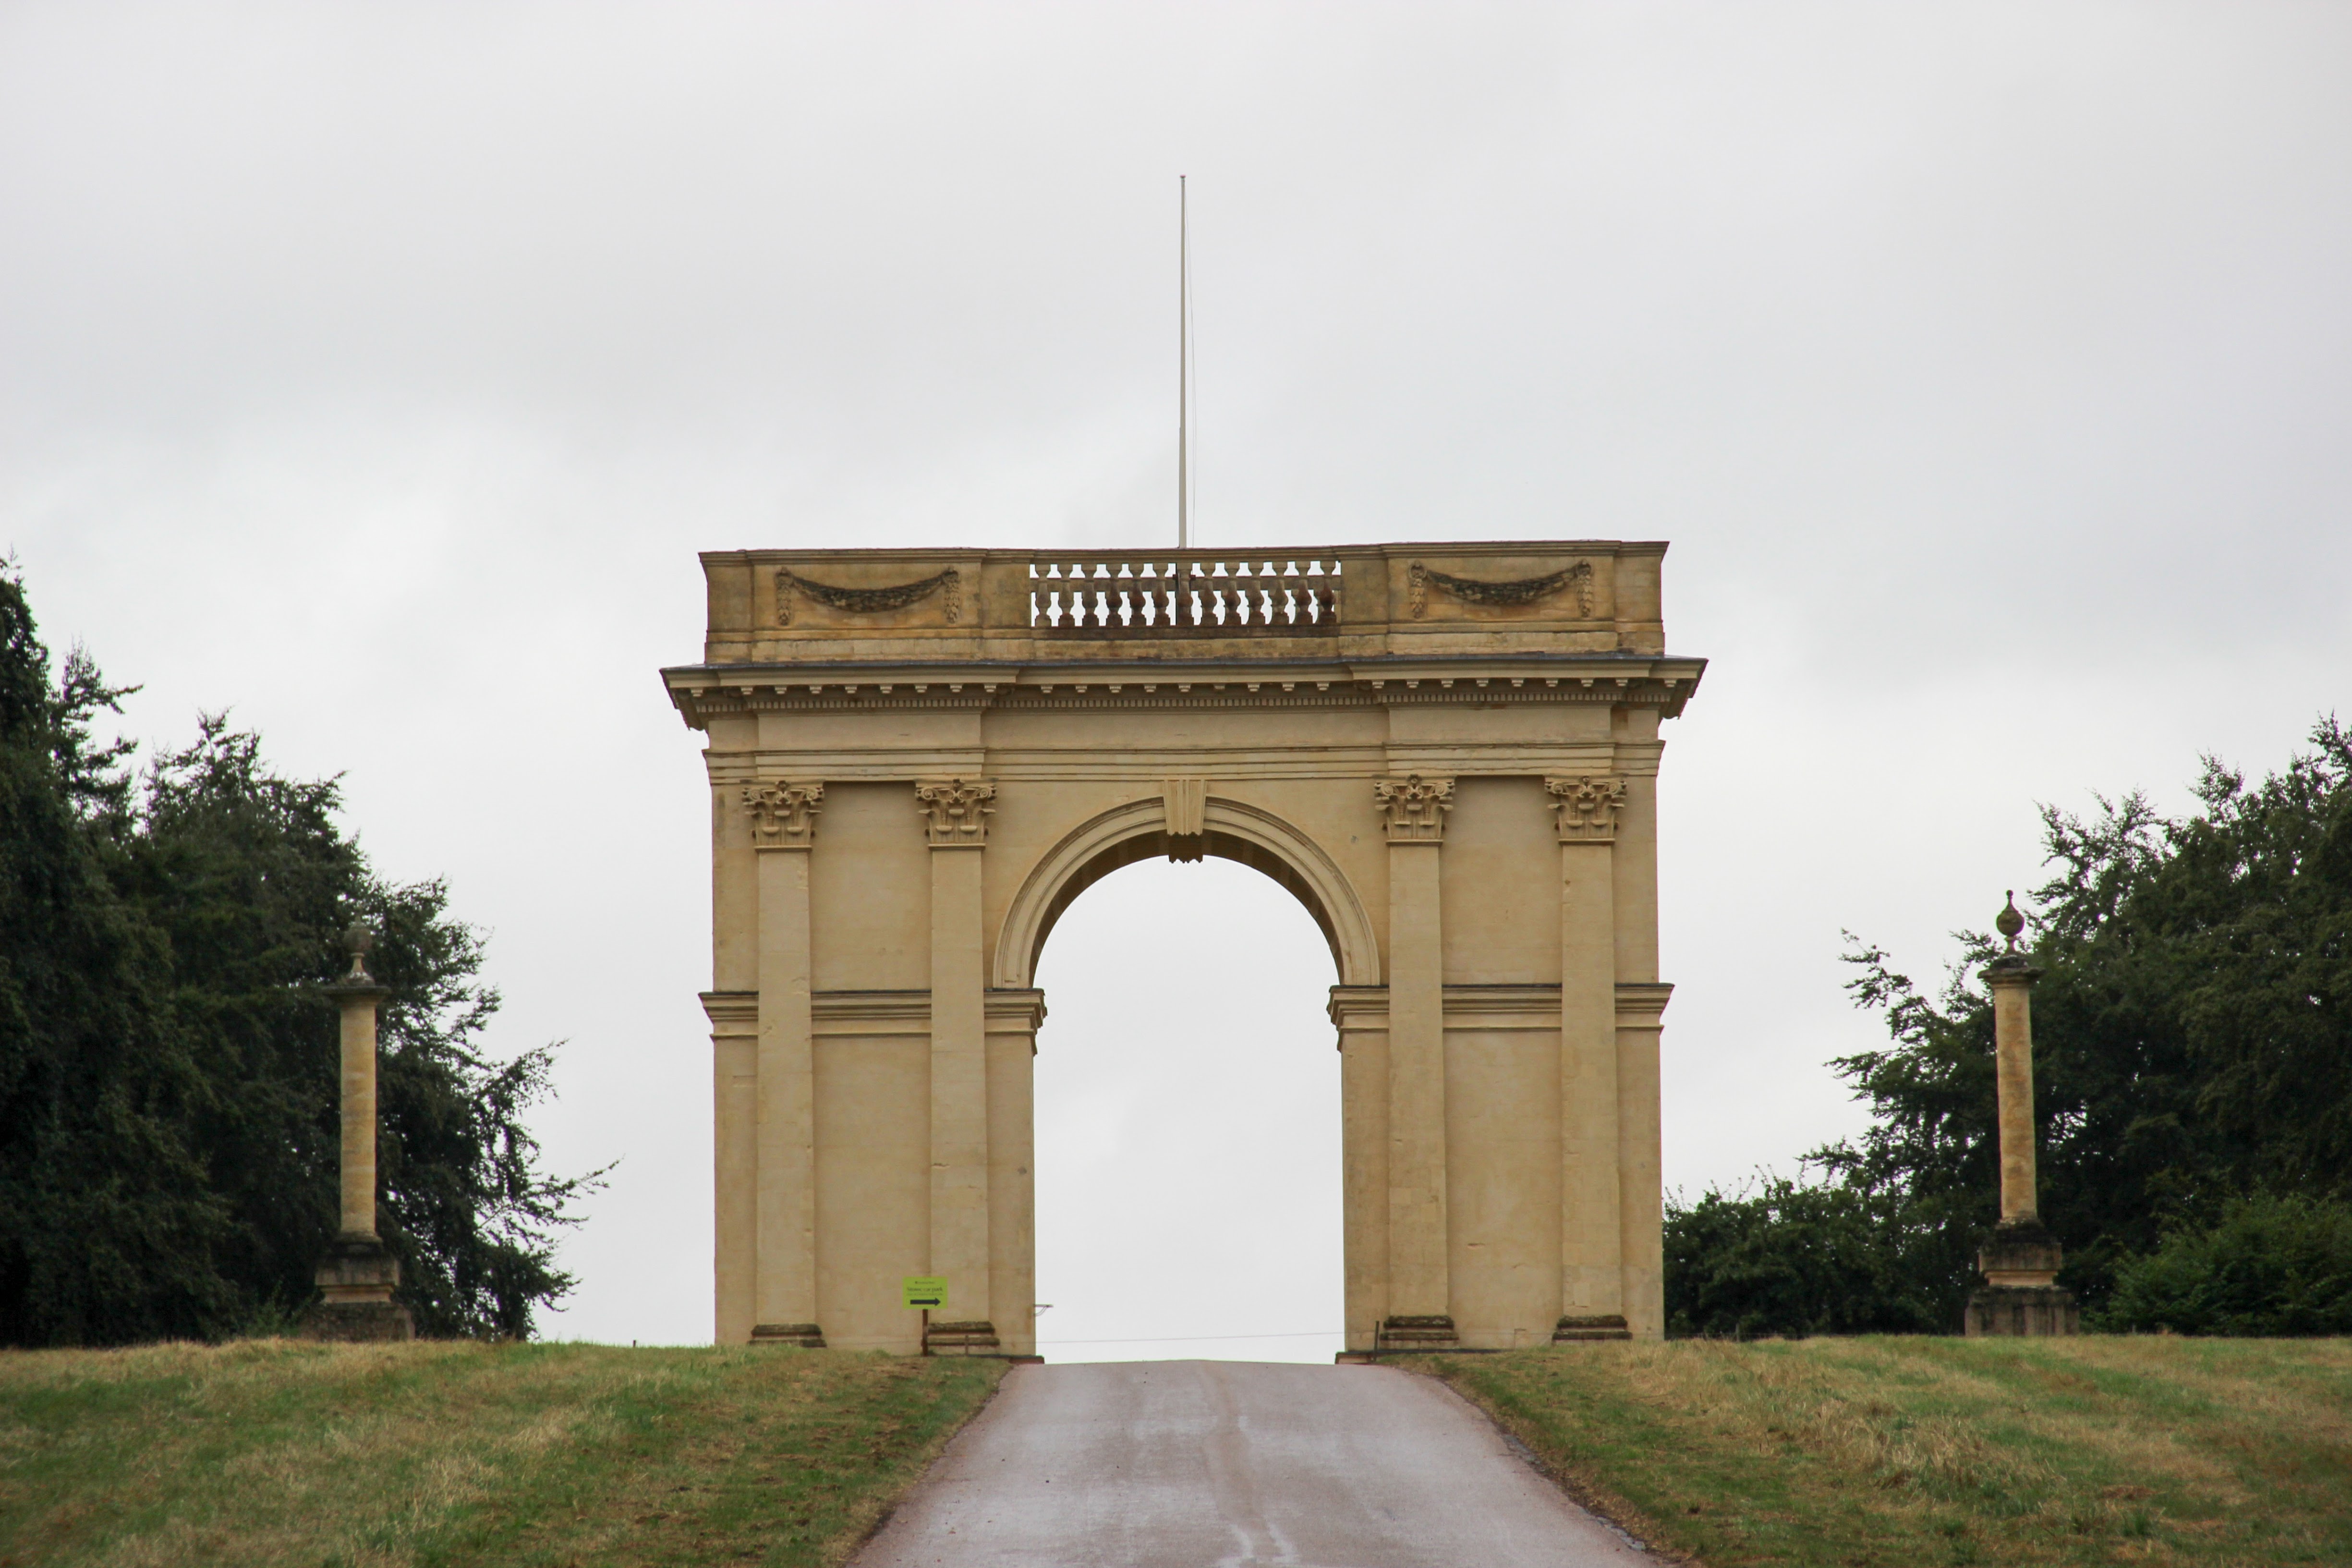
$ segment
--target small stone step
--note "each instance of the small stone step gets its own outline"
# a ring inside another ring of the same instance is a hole
[[[1632,1337],[1626,1320],[1620,1314],[1585,1316],[1563,1316],[1558,1321],[1552,1339],[1553,1343],[1606,1341],[1629,1341]]]

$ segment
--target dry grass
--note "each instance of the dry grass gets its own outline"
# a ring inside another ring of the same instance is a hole
[[[403,1568],[491,1563],[520,1565],[839,1563],[997,1384],[1002,1363],[764,1350],[632,1350],[581,1345],[330,1346],[261,1340],[215,1347],[175,1343],[110,1352],[0,1352],[0,1568],[36,1564],[152,1568],[206,1561],[306,1568]]]
[[[1441,1359],[1430,1367],[1504,1420],[1570,1482],[1648,1542],[1719,1568],[1739,1565],[2197,1564],[2352,1563],[2352,1342],[2086,1337],[2059,1341],[1868,1338],[1738,1344],[1686,1342]]]

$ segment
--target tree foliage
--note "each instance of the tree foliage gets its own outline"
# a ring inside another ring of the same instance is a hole
[[[2124,1260],[2096,1326],[2112,1331],[2282,1337],[2352,1334],[2352,1203],[2306,1196],[2262,1194],[2230,1204],[2211,1225],[2169,1233],[2153,1254]]]
[[[337,932],[355,915],[381,932],[370,966],[391,989],[382,1014],[379,1229],[402,1263],[401,1296],[425,1333],[528,1334],[536,1308],[560,1299],[572,1282],[553,1263],[551,1236],[596,1177],[554,1178],[543,1173],[523,1112],[548,1091],[551,1047],[497,1063],[479,1041],[499,999],[480,979],[481,940],[449,914],[442,883],[395,884],[376,876],[339,826],[337,784],[278,777],[263,760],[258,738],[208,716],[194,742],[132,776],[126,745],[95,742],[91,721],[121,698],[78,649],[53,683],[20,578],[0,573],[0,1341],[16,1344],[116,1342],[170,1336],[216,1337],[299,1306],[337,1220],[337,1029],[335,1006],[316,989],[342,967]]]
[[[2097,1310],[2131,1260],[2153,1252],[2168,1234],[2210,1226],[2234,1203],[2256,1193],[2352,1197],[2352,736],[2329,719],[2310,732],[2310,749],[2257,785],[2209,758],[2189,814],[2166,818],[2140,794],[2106,801],[2087,819],[2044,808],[2044,842],[2054,874],[2034,895],[2031,958],[2044,972],[2032,994],[2042,1218],[2068,1249],[2064,1282]],[[1881,1251],[1914,1271],[1944,1326],[1955,1326],[1974,1279],[1974,1248],[1998,1215],[1991,1006],[1978,973],[1996,951],[1990,936],[1961,931],[1959,958],[1940,991],[1930,997],[1867,943],[1849,954],[1857,1005],[1884,1013],[1890,1043],[1834,1062],[1873,1112],[1864,1134],[1806,1156],[1815,1172],[1883,1217]],[[1801,1328],[1823,1315],[1818,1308],[1745,1315]],[[1802,1226],[1773,1229],[1791,1249],[1811,1245]],[[1692,1225],[1695,1207],[1678,1210],[1671,1225]],[[1688,1298],[1670,1278],[1670,1300]]]
[[[1711,1190],[1693,1205],[1669,1201],[1665,1234],[1667,1333],[1675,1337],[1746,1338],[1864,1332],[1935,1332],[1942,1327],[1940,1306],[1920,1258],[1939,1252],[1941,1235],[1923,1228],[1900,1199],[1843,1184],[1808,1184],[1766,1175],[1756,1191],[1732,1195]]]

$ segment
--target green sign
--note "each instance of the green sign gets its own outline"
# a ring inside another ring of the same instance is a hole
[[[935,1277],[903,1277],[902,1283],[904,1303],[907,1308],[938,1310],[946,1307],[948,1298],[946,1279]]]

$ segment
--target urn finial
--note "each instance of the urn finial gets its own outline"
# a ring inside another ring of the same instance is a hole
[[[1996,930],[2007,940],[2007,951],[2013,955],[2017,951],[2017,940],[2024,926],[2024,918],[2014,903],[2013,889],[2005,894],[2006,905],[1995,921]]]
[[[352,967],[345,979],[364,982],[372,979],[365,968],[365,959],[374,944],[374,934],[355,916],[342,935],[342,944],[352,957]]]

